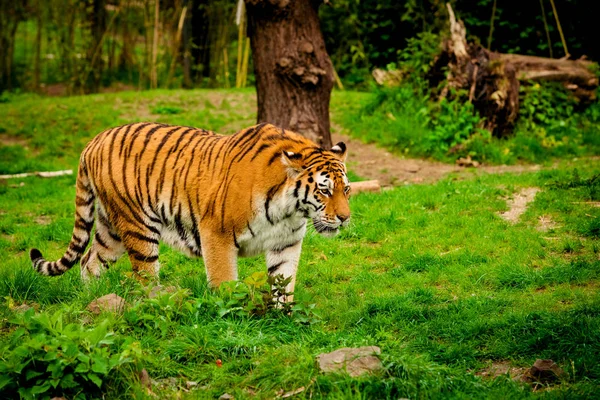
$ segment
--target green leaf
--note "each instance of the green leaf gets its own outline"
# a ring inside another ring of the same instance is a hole
[[[102,381],[100,377],[93,373],[88,373],[87,376],[89,380],[90,380],[100,388],[102,385]]]
[[[61,379],[60,386],[63,388],[73,388],[78,386],[78,384],[75,380],[73,374],[67,374]]]
[[[84,363],[79,363],[75,369],[74,372],[79,373],[85,373],[89,372],[90,368],[88,364]]]
[[[34,370],[27,370],[25,374],[26,380],[29,380],[35,377],[39,376],[43,374],[43,372],[39,372]]]
[[[0,390],[5,387],[9,385],[13,382],[13,379],[7,374],[4,374],[0,375]]]
[[[93,359],[92,367],[92,371],[101,374],[106,375],[108,372],[108,365],[106,360],[101,358],[97,358]]]
[[[31,389],[30,393],[33,394],[39,394],[44,393],[49,390],[51,386],[50,382],[47,382],[40,386],[35,386],[32,388]]]

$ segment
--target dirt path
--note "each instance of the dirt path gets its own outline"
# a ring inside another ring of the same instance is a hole
[[[348,165],[356,174],[365,179],[378,179],[383,186],[388,186],[419,183],[430,183],[438,181],[451,172],[468,175],[487,173],[502,173],[509,172],[516,173],[537,171],[542,168],[538,165],[489,166],[483,165],[476,168],[468,168],[432,161],[417,159],[405,159],[394,155],[384,149],[380,148],[373,144],[366,144],[361,141],[339,133],[333,133],[332,138],[334,143],[341,141],[346,143],[349,150]]]

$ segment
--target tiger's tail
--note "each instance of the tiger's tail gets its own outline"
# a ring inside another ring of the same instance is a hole
[[[43,275],[52,276],[60,275],[67,271],[79,261],[85,250],[89,242],[94,223],[95,195],[92,189],[83,158],[81,160],[76,183],[76,203],[75,224],[71,240],[68,248],[64,255],[57,261],[46,261],[38,249],[31,249],[30,256],[34,269]]]

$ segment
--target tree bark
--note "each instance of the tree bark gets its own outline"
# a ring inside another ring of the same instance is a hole
[[[318,0],[245,0],[248,19],[248,34],[250,38],[255,72],[258,106],[258,122],[268,122],[301,134],[325,148],[331,148],[329,109],[330,96],[334,81],[332,64],[326,51],[318,17],[318,8],[322,1]]]

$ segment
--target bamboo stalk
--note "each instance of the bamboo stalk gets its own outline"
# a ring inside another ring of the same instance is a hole
[[[151,72],[151,88],[153,89],[157,88],[157,77],[156,64],[158,48],[158,30],[160,10],[160,0],[155,0],[155,10],[154,21],[153,38],[152,49]]]
[[[34,60],[34,87],[35,91],[39,91],[40,87],[41,75],[41,55],[42,33],[42,26],[43,22],[42,13],[42,1],[38,0],[36,13],[37,21],[36,44],[36,48]]]
[[[332,64],[333,76],[334,74],[334,79],[338,87],[338,89],[343,90],[344,90],[344,87],[342,82],[336,70]]]
[[[227,46],[223,46],[223,63],[224,73],[225,83],[225,87],[228,88],[230,87],[229,78],[229,72],[228,57]]]
[[[93,70],[94,65],[96,60],[98,56],[101,52],[102,47],[106,37],[118,15],[120,11],[120,8],[116,8],[116,10],[109,22],[98,43],[93,53],[89,64],[85,70],[83,75],[81,76],[80,85],[82,89],[84,84],[87,79],[88,79],[89,75]]]
[[[248,69],[249,60],[250,48],[250,38],[247,37],[245,41],[244,57],[242,67],[242,73],[241,88],[246,87],[247,83]]]
[[[543,3],[544,0],[540,0],[540,4],[542,12],[542,16],[546,35],[548,43],[549,49],[550,58],[553,58],[553,53],[552,46],[549,29],[546,17],[544,4]]]
[[[555,18],[559,32],[563,46],[565,53],[565,57],[568,58],[570,57],[570,53],[568,51],[566,42],[562,29],[559,19],[554,1],[555,0],[550,0]]]
[[[177,59],[177,56],[181,39],[182,31],[187,11],[187,6],[184,6],[181,13],[178,24],[177,32],[176,34],[175,43],[173,47],[173,53],[166,84],[167,89],[169,87],[174,74],[175,67]]]
[[[237,55],[236,78],[236,88],[240,88],[242,83],[242,68],[244,52],[244,45],[245,37],[244,33],[245,23],[245,13],[238,12],[238,16],[239,20],[238,25],[238,42]]]
[[[487,49],[491,51],[491,45],[493,34],[494,26],[494,22],[496,10],[497,0],[494,0],[493,5],[491,18],[490,23],[490,28],[487,45]]]

